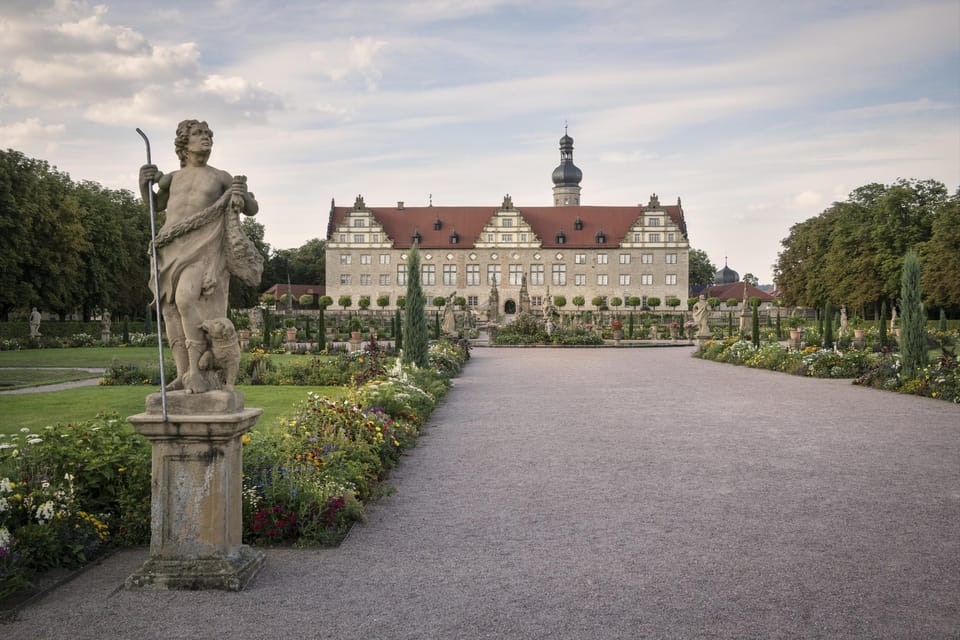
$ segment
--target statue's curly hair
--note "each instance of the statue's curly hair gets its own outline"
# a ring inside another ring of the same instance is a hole
[[[186,164],[186,150],[190,131],[193,126],[200,125],[206,127],[210,132],[211,140],[213,136],[213,132],[205,121],[199,121],[194,119],[182,120],[178,125],[175,140],[175,150],[177,155],[180,160],[180,165],[182,169]]]

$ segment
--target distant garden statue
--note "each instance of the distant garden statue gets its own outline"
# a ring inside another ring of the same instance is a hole
[[[701,294],[693,307],[693,317],[698,327],[698,338],[706,338],[713,337],[708,325],[710,306],[705,295]]]
[[[39,330],[41,319],[41,315],[37,308],[33,307],[29,315],[28,321],[29,323],[30,337],[38,337],[41,335]]]

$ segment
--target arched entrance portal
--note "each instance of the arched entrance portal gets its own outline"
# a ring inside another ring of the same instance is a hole
[[[509,315],[516,314],[516,304],[514,300],[508,299],[504,305],[504,313]]]

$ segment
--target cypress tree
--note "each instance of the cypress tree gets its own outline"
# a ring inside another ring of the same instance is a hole
[[[822,322],[824,326],[823,339],[823,344],[824,348],[829,349],[833,347],[833,340],[834,336],[833,327],[833,310],[831,302],[827,302],[823,313]]]
[[[728,311],[728,334],[731,338],[734,334],[733,313]]]
[[[752,343],[754,347],[758,349],[760,345],[760,323],[758,305],[752,305],[752,324],[751,328],[752,334]]]
[[[915,252],[911,250],[906,254],[901,275],[901,336],[900,347],[903,372],[906,377],[912,377],[927,364],[927,356],[925,318],[921,297],[920,278],[920,263]]]
[[[404,331],[406,339],[406,345],[403,356],[403,362],[423,368],[428,367],[428,330],[425,315],[426,300],[421,285],[420,262],[419,250],[415,244],[408,256],[408,271]]]
[[[775,328],[777,340],[779,341],[783,339],[782,333],[782,329],[781,318],[779,308],[777,311]]]
[[[403,328],[400,309],[398,308],[395,312],[395,351],[400,352],[403,347]]]
[[[939,324],[939,329],[942,333],[947,331],[947,318],[945,310],[942,308],[940,309]]]
[[[881,349],[886,346],[888,338],[887,326],[887,304],[885,299],[881,305],[878,330],[879,330],[879,340]]]
[[[325,338],[326,333],[324,307],[321,307],[318,320],[318,334],[317,347],[319,351],[323,351],[326,349]]]

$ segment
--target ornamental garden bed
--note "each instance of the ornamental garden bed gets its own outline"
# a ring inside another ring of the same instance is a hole
[[[468,345],[439,342],[429,346],[430,368],[408,368],[378,349],[324,361],[333,369],[348,364],[349,377],[336,398],[308,391],[282,418],[258,426],[244,437],[243,541],[252,545],[337,545],[355,523],[363,520],[364,504],[390,491],[385,481],[405,450],[415,445],[419,431],[470,355]],[[31,428],[0,436],[0,602],[19,602],[57,572],[80,568],[118,547],[147,544],[150,532],[150,446],[118,413]],[[280,379],[298,379],[296,375],[275,364]]]

